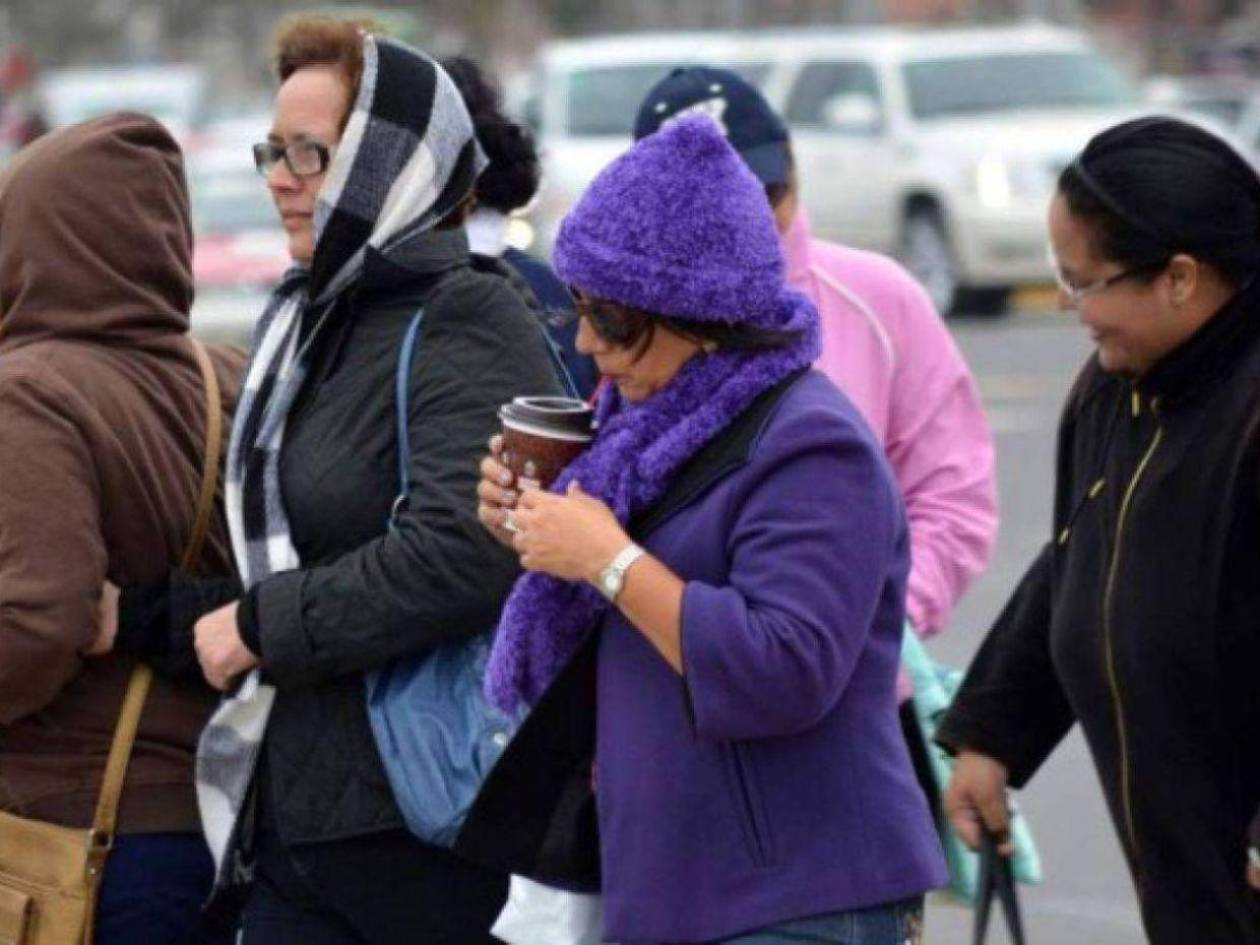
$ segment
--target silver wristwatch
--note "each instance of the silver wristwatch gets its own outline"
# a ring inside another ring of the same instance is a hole
[[[620,551],[612,560],[609,565],[600,572],[596,587],[610,602],[615,603],[624,586],[626,574],[635,561],[645,554],[644,548],[632,543]]]

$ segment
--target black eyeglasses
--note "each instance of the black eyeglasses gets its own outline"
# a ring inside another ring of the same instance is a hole
[[[264,142],[253,145],[253,154],[256,168],[260,175],[267,177],[281,159],[289,171],[294,176],[300,178],[316,176],[326,171],[331,160],[331,151],[327,146],[315,141],[299,140],[284,146],[269,142]]]

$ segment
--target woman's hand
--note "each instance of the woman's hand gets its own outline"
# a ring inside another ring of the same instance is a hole
[[[600,573],[631,540],[606,504],[584,493],[578,483],[572,482],[564,496],[533,489],[521,493],[511,517],[516,529],[513,545],[519,554],[522,566],[531,571],[539,571],[564,580],[597,582]]]
[[[194,626],[194,642],[197,655],[203,674],[210,685],[219,690],[226,690],[236,677],[257,665],[259,661],[256,655],[246,647],[240,636],[237,620],[238,601],[201,616]]]
[[[509,548],[513,547],[514,531],[507,526],[510,514],[517,504],[518,492],[513,488],[515,477],[511,470],[500,461],[503,447],[502,436],[497,434],[489,440],[490,454],[483,459],[480,465],[481,479],[477,487],[478,501],[478,518],[499,542]]]
[[[998,852],[1005,857],[1014,854],[1014,846],[1009,835],[1010,817],[1006,795],[1008,776],[1007,768],[994,758],[973,751],[963,750],[958,755],[949,785],[944,794],[942,804],[944,812],[959,837],[972,849],[978,849],[981,841],[981,824],[997,837]]]
[[[101,599],[98,608],[98,619],[97,634],[94,640],[81,651],[88,656],[102,656],[112,652],[117,635],[118,625],[118,609],[120,594],[120,589],[107,580],[102,589]]]

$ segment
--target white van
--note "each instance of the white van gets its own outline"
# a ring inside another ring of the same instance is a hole
[[[806,203],[818,236],[899,256],[924,284],[942,312],[1001,310],[1012,285],[1048,281],[1044,212],[1058,173],[1096,130],[1139,113],[1136,86],[1078,32],[1039,24],[998,27],[936,28],[805,28],[736,33],[648,33],[562,42],[547,47],[540,59],[531,114],[544,153],[544,188],[535,213],[543,243],[549,243],[558,220],[599,170],[628,145],[636,108],[648,89],[676,65],[706,64],[734,69],[758,86],[789,123]]]
[[[40,82],[40,98],[50,127],[54,129],[73,124],[113,111],[134,111],[151,115],[164,125],[179,142],[184,143],[203,116],[209,89],[208,77],[202,68],[190,64],[165,64],[161,65],[115,66],[70,68],[48,72]]]

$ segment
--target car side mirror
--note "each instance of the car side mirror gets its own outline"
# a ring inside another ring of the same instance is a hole
[[[860,93],[849,93],[834,96],[825,102],[821,112],[824,123],[829,129],[847,134],[870,135],[877,134],[882,125],[882,117],[879,105],[872,96]]]

